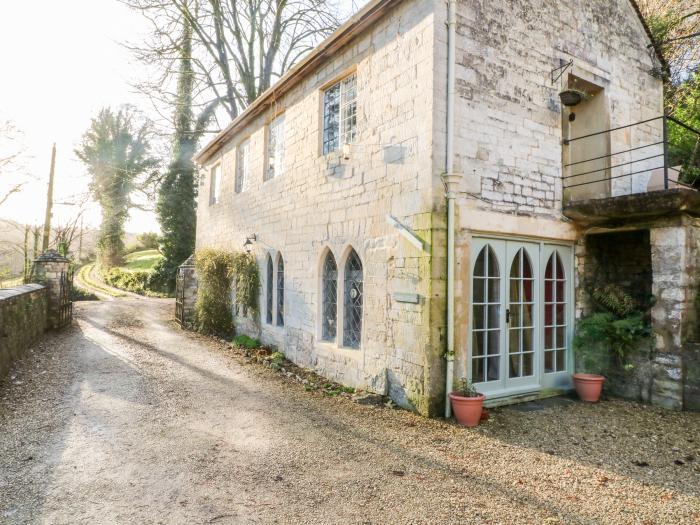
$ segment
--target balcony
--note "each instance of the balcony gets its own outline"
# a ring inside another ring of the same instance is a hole
[[[683,212],[700,215],[700,194],[697,190],[700,185],[700,131],[670,116],[660,116],[635,123],[563,140],[564,173],[563,178],[563,214],[583,225],[625,222],[631,220],[648,219]]]

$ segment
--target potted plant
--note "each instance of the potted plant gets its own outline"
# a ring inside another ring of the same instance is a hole
[[[631,297],[614,284],[592,290],[592,297],[599,311],[582,318],[579,322],[573,344],[576,359],[577,371],[572,377],[577,394],[584,402],[595,402],[599,401],[607,374],[616,367],[624,368],[631,366],[627,361],[628,356],[639,344],[642,339],[649,336],[643,313],[634,310],[635,306]]]
[[[459,382],[457,389],[449,394],[449,396],[455,417],[460,425],[467,427],[474,427],[478,425],[481,419],[483,404],[485,396],[479,393],[471,383],[466,378],[462,378]]]

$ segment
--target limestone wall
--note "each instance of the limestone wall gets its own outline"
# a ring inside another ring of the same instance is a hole
[[[285,327],[269,325],[259,318],[236,318],[237,329],[279,347],[289,359],[345,384],[391,394],[398,403],[429,413],[428,398],[439,399],[440,395],[430,394],[430,375],[436,355],[426,351],[441,344],[430,339],[432,205],[431,181],[433,77],[433,1],[423,0],[402,3],[293,89],[280,97],[273,109],[255,119],[202,168],[198,215],[197,248],[212,246],[241,251],[246,237],[256,234],[253,250],[260,264],[264,299],[266,257],[283,257],[285,274]],[[320,276],[322,256],[330,249],[341,270],[352,247],[361,256],[364,273],[364,305],[362,347],[348,350],[340,344],[320,342]],[[323,89],[335,79],[354,70],[357,76],[357,136],[347,158],[337,154],[322,155],[321,142]],[[285,119],[285,173],[268,181],[263,180],[267,123],[282,111]],[[234,193],[237,147],[243,140],[250,140],[251,179],[244,193]],[[209,206],[209,171],[218,161],[222,167],[220,203]],[[417,249],[386,219],[389,214],[423,238],[425,250]],[[412,294],[416,301],[402,302],[399,294]]]
[[[0,376],[4,375],[9,368],[12,361],[18,357],[38,339],[47,327],[47,290],[44,286],[36,284],[29,284],[14,288],[0,289]]]
[[[601,117],[601,129],[630,124],[663,114],[662,83],[650,73],[657,64],[648,50],[649,39],[629,0],[558,1],[538,0],[462,0],[457,5],[457,39],[456,169],[465,174],[463,189],[485,200],[466,199],[463,205],[524,215],[541,215],[560,218],[562,196],[563,118],[558,94],[571,74],[602,87],[609,120]],[[445,10],[437,9],[436,13],[435,136],[434,173],[439,173],[444,167],[445,91],[447,39]],[[661,135],[659,122],[613,135],[612,152],[622,151]],[[560,80],[552,84],[551,71],[572,59],[573,65]]]
[[[563,136],[566,119],[558,94],[571,74],[602,87],[609,119],[602,128],[624,125],[662,115],[662,83],[650,73],[657,64],[646,48],[649,42],[643,26],[628,0],[595,0],[590,2],[531,0],[463,0],[458,3],[457,16],[456,119],[455,170],[464,174],[458,204],[456,311],[456,378],[467,373],[467,364],[470,284],[469,275],[471,235],[481,234],[561,242],[574,245],[583,233],[570,221],[562,217]],[[435,79],[433,181],[436,215],[442,218],[445,202],[439,175],[444,171],[445,147],[447,46],[446,9],[436,8]],[[661,135],[658,123],[627,132],[616,133],[611,142],[612,151],[622,151]],[[551,72],[563,62],[574,61],[560,82],[552,83]],[[434,282],[441,294],[445,291],[439,273],[434,273]],[[444,237],[443,231],[435,231],[434,236]]]

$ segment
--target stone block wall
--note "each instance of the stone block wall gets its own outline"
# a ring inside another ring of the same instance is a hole
[[[562,205],[563,111],[558,95],[569,74],[601,87],[608,115],[601,115],[601,129],[635,123],[663,114],[662,82],[651,73],[658,64],[648,50],[649,38],[630,0],[557,1],[539,0],[460,0],[457,7],[456,153],[455,170],[464,174],[463,191],[479,198],[464,197],[480,209],[522,215],[540,215],[559,219]],[[444,169],[445,148],[447,45],[446,10],[437,7],[435,21],[436,27],[434,113],[435,137],[434,174]],[[617,152],[661,139],[661,121],[618,133],[611,137],[611,152]],[[551,71],[570,60],[574,62],[559,82],[552,82]],[[436,176],[433,186],[442,187]],[[445,205],[440,198],[435,205]]]
[[[439,341],[431,340],[430,328],[443,320],[431,318],[431,290],[433,217],[431,213],[432,141],[433,1],[415,0],[401,3],[337,52],[293,89],[280,95],[274,107],[252,120],[202,168],[197,227],[197,248],[212,247],[241,251],[246,238],[255,234],[254,248],[265,290],[267,257],[284,259],[285,291],[285,318],[283,327],[266,324],[264,316],[236,315],[236,329],[282,350],[290,360],[347,385],[390,393],[398,403],[425,413],[439,413],[442,396],[430,390],[442,386],[430,377],[439,373],[435,360],[439,361]],[[329,250],[341,271],[352,248],[358,253],[363,265],[363,334],[360,349],[348,349],[339,344],[320,341],[321,262]],[[357,80],[357,136],[347,155],[321,153],[323,88],[354,70]],[[285,172],[265,182],[267,125],[276,114],[285,114]],[[234,193],[237,145],[246,140],[250,143],[250,180],[242,194]],[[209,205],[210,169],[218,163],[222,169],[220,203]],[[410,243],[388,219],[387,214],[415,232],[425,242],[423,251]],[[401,302],[401,294],[415,294],[417,302]]]
[[[609,284],[617,285],[634,299],[638,310],[648,310],[652,293],[652,268],[650,238],[649,230],[636,230],[603,234],[589,235],[585,237],[587,261],[585,277],[586,285],[594,287]]]
[[[36,284],[30,284],[14,288],[6,289],[0,289],[0,376],[4,375],[8,370],[12,361],[18,357],[42,335],[48,326],[47,311],[48,300],[46,287]]]

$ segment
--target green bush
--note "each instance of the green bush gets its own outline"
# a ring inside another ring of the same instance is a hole
[[[102,272],[102,276],[106,283],[114,287],[140,294],[146,294],[149,290],[150,271],[125,271],[118,267],[114,267]]]
[[[246,335],[239,335],[234,337],[232,341],[234,345],[240,348],[255,349],[260,348],[260,342],[256,339],[250,337]]]
[[[231,288],[234,276],[234,261],[235,257],[232,253],[217,249],[208,248],[197,251],[195,255],[195,266],[199,282],[197,298],[195,305],[195,326],[201,333],[226,336],[233,333],[233,326],[231,296]]]
[[[284,362],[285,358],[285,357],[284,353],[278,351],[276,351],[271,354],[272,363],[280,365]]]
[[[636,351],[643,340],[649,337],[650,331],[641,313],[633,313],[627,316],[619,318],[608,312],[599,312],[582,318],[578,323],[573,345],[577,360],[585,372],[607,375],[612,368],[619,366],[625,368],[630,366],[629,356]]]

